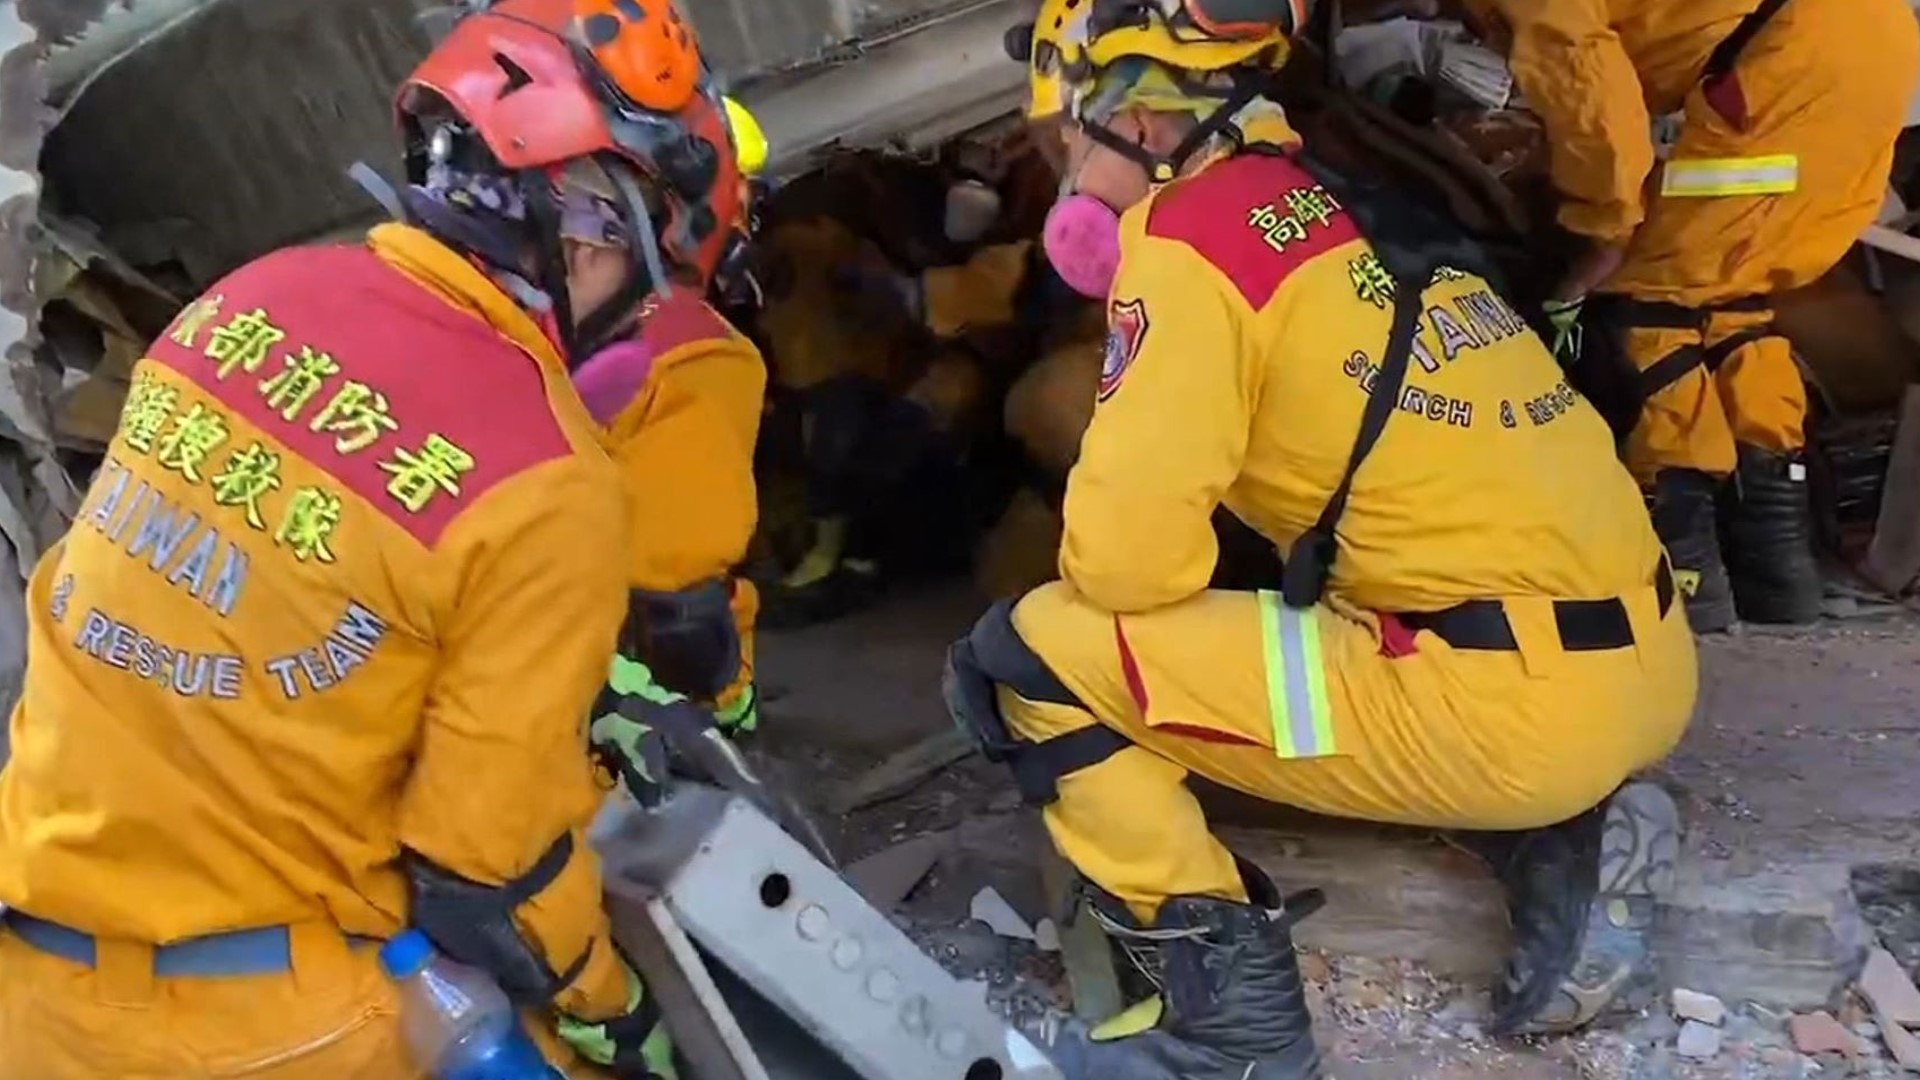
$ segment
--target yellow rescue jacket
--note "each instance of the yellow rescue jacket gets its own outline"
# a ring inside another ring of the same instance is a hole
[[[1677,112],[1700,80],[1711,54],[1759,4],[1757,0],[1469,0],[1468,7],[1509,41],[1509,62],[1528,106],[1542,117],[1550,137],[1552,178],[1565,200],[1558,218],[1568,230],[1608,243],[1623,242],[1646,216],[1644,186],[1655,164],[1651,118]],[[1851,50],[1831,41],[1805,43],[1808,65],[1853,63]],[[1747,92],[1757,107],[1764,108],[1770,91],[1763,86]]]
[[[1120,614],[1176,603],[1207,588],[1218,554],[1211,513],[1221,503],[1284,550],[1316,521],[1344,472],[1389,331],[1393,282],[1339,200],[1289,157],[1250,153],[1218,160],[1160,191],[1122,217],[1122,264],[1108,306],[1109,335],[1094,414],[1068,482],[1061,576],[1097,605]],[[1484,280],[1451,268],[1433,276],[1406,380],[1383,436],[1357,473],[1328,593],[1365,609],[1435,611],[1469,599],[1504,597],[1609,597],[1645,587],[1661,553],[1635,484],[1619,463],[1605,422],[1570,388],[1549,350]]]
[[[624,563],[632,589],[674,593],[730,574],[743,562],[757,523],[758,505],[753,466],[767,380],[766,368],[756,347],[693,293],[682,288],[645,315],[636,343],[642,364],[630,388],[614,388],[618,397],[606,398],[585,385],[589,405],[604,424],[609,448],[620,470],[626,499],[630,548]],[[742,670],[720,704],[728,706],[753,681],[753,629],[759,603],[752,583],[743,578],[732,581],[732,607],[742,649]]]
[[[500,884],[523,877],[562,837],[573,837],[571,862],[515,916],[555,972],[586,962],[556,1004],[588,1018],[622,1011],[627,991],[601,906],[601,876],[583,833],[602,800],[588,759],[584,721],[604,678],[624,611],[626,542],[616,474],[547,334],[467,260],[412,228],[381,226],[364,246],[282,250],[238,270],[187,308],[138,365],[120,426],[71,532],[39,565],[30,584],[29,669],[11,725],[14,756],[0,780],[0,902],[96,935],[157,944],[228,930],[328,920],[348,934],[387,937],[409,922],[402,848],[478,883]]]

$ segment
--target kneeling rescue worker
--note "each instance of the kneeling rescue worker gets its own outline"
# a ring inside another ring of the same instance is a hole
[[[399,105],[408,153],[407,223],[378,226],[363,245],[285,249],[237,270],[188,307],[137,366],[119,429],[70,535],[41,561],[30,584],[30,659],[0,798],[0,1076],[52,1080],[117,1076],[415,1079],[374,945],[411,924],[453,957],[488,970],[531,1015],[533,1032],[558,1065],[582,1055],[631,1078],[675,1075],[658,1008],[610,940],[598,865],[583,833],[602,801],[585,732],[628,608],[622,484],[568,371],[634,330],[634,313],[716,222],[685,197],[703,172],[731,173],[729,138],[681,123],[677,103],[648,96],[701,80],[693,38],[666,1],[630,3],[508,0],[466,14],[403,87]]]
[[[1548,130],[1560,223],[1586,245],[1549,307],[1564,329],[1582,328],[1581,379],[1622,437],[1626,462],[1651,492],[1655,525],[1671,553],[1694,628],[1704,632],[1726,629],[1735,620],[1790,624],[1818,620],[1822,597],[1803,457],[1808,397],[1789,341],[1774,329],[1771,294],[1810,283],[1835,265],[1879,212],[1920,64],[1920,32],[1904,0],[1865,0],[1844,4],[1789,0],[1469,0],[1495,40],[1507,39],[1514,75]],[[1677,142],[1665,163],[1656,163],[1649,118],[1683,111]]]
[[[949,656],[947,703],[1039,805],[1056,845],[1090,883],[1103,924],[1157,956],[1159,996],[1094,1030],[1058,1025],[1052,1049],[1067,1075],[1115,1080],[1298,1078],[1321,1072],[1289,928],[1315,905],[1316,893],[1283,900],[1267,878],[1215,840],[1185,780],[1193,773],[1259,797],[1335,816],[1469,831],[1508,888],[1516,946],[1495,1003],[1497,1031],[1560,1031],[1589,1022],[1640,970],[1654,895],[1671,884],[1676,808],[1657,787],[1622,783],[1669,752],[1685,729],[1697,690],[1695,648],[1649,519],[1603,419],[1569,387],[1548,348],[1501,297],[1452,227],[1381,191],[1344,179],[1309,157],[1263,89],[1301,19],[1298,3],[1277,3],[1265,22],[1225,26],[1202,0],[1047,0],[1036,25],[1009,36],[1010,50],[1032,61],[1037,104],[1058,103],[1068,145],[1066,191],[1046,229],[1050,255],[1069,283],[1108,300],[1110,335],[1095,413],[1067,487],[1059,580],[989,612]],[[1222,504],[1289,554],[1282,594],[1207,591],[1218,550],[1210,515]]]
[[[766,369],[757,348],[715,311],[706,299],[720,277],[746,273],[740,257],[750,232],[748,174],[766,161],[766,142],[749,112],[704,84],[653,88],[647,107],[670,115],[709,150],[704,163],[648,175],[665,204],[661,251],[669,280],[644,298],[622,342],[601,350],[574,371],[574,382],[594,419],[605,428],[608,447],[623,475],[628,516],[630,616],[622,634],[616,691],[659,704],[682,697],[713,711],[674,712],[707,717],[728,733],[751,733],[759,723],[752,659],[758,596],[752,582],[731,573],[744,559],[759,516],[753,466],[766,386]],[[636,736],[635,720],[607,717],[596,740],[614,723]],[[653,775],[633,789],[636,795],[665,779]],[[619,245],[619,231],[608,229],[607,243]]]

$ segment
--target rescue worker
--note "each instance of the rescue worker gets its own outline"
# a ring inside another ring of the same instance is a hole
[[[623,633],[621,657],[636,679],[657,684],[657,691],[713,705],[722,730],[743,735],[758,728],[758,696],[752,679],[753,632],[758,600],[753,583],[732,573],[744,559],[758,519],[753,465],[767,378],[758,350],[706,302],[709,289],[728,264],[738,263],[750,233],[748,179],[768,158],[765,137],[744,105],[696,94],[674,119],[719,150],[716,170],[677,196],[687,205],[707,207],[728,228],[712,230],[690,251],[669,254],[674,283],[646,300],[631,340],[599,352],[573,374],[590,414],[602,425],[625,482],[631,542],[627,563],[633,615]]]
[[[1833,267],[1879,212],[1920,59],[1914,16],[1903,0],[1870,0],[1842,5],[1774,0],[1471,0],[1496,42],[1507,39],[1515,79],[1547,127],[1560,221],[1584,246],[1549,307],[1560,327],[1585,323],[1583,377],[1623,438],[1626,461],[1650,492],[1656,527],[1672,555],[1695,629],[1724,630],[1735,617],[1761,623],[1804,623],[1818,619],[1822,595],[1803,462],[1807,398],[1789,341],[1773,328],[1771,294],[1807,284]],[[1677,143],[1663,165],[1656,162],[1650,120],[1683,110]]]
[[[775,387],[774,419],[784,421],[796,448],[804,492],[803,550],[781,577],[769,584],[764,620],[768,626],[799,626],[834,617],[860,606],[876,594],[880,571],[870,547],[854,528],[862,510],[869,509],[899,454],[872,452],[871,448],[904,424],[906,411],[893,392],[902,381],[900,366],[910,328],[903,308],[892,315],[851,283],[852,270],[863,256],[862,238],[833,214],[817,213],[770,223],[760,253],[767,264],[767,302],[759,318]]]
[[[1166,13],[1156,0],[1048,0],[1008,46],[1033,64],[1037,105],[1055,100],[1067,142],[1066,189],[1046,228],[1049,256],[1069,283],[1108,302],[1109,341],[1093,417],[1067,485],[1059,581],[989,611],[948,658],[947,703],[1043,812],[1054,843],[1090,883],[1101,920],[1131,948],[1155,952],[1160,995],[1097,1029],[1059,1024],[1053,1053],[1069,1077],[1229,1080],[1318,1076],[1320,1067],[1289,929],[1317,898],[1282,900],[1272,883],[1213,838],[1186,780],[1193,773],[1262,798],[1337,817],[1474,831],[1508,889],[1516,939],[1507,977],[1495,990],[1496,1031],[1563,1031],[1591,1020],[1641,967],[1655,896],[1670,885],[1677,826],[1674,804],[1656,787],[1622,782],[1669,752],[1686,726],[1696,692],[1696,655],[1658,542],[1601,417],[1566,386],[1553,354],[1478,271],[1479,254],[1449,225],[1380,188],[1364,188],[1307,157],[1279,108],[1260,95],[1303,15],[1297,3],[1277,3],[1261,23],[1227,26],[1197,0]],[[1281,593],[1207,591],[1218,547],[1210,516],[1222,504],[1288,554]]]
[[[679,193],[727,151],[672,120],[702,88],[695,43],[666,0],[641,0],[648,22],[623,22],[631,1],[507,0],[464,17],[403,86],[398,105],[408,149],[407,223],[376,227],[364,245],[287,249],[240,268],[187,307],[137,366],[120,426],[70,535],[44,558],[31,581],[30,660],[0,791],[0,1077],[229,1076],[414,1080],[391,987],[378,968],[374,944],[411,924],[453,957],[488,970],[521,1005],[557,1065],[580,1053],[631,1078],[675,1075],[659,1011],[609,937],[597,862],[583,832],[602,801],[584,733],[627,610],[619,481],[567,371],[633,325],[633,309],[667,282],[666,258],[695,249],[715,222]]]

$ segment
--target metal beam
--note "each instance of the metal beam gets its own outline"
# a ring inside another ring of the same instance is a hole
[[[1026,87],[1023,67],[1006,56],[1002,45],[1007,28],[1020,19],[1026,5],[1019,0],[989,0],[959,14],[918,27],[894,39],[862,48],[855,46],[846,62],[744,87],[740,94],[766,129],[774,151],[769,169],[784,176],[807,170],[823,152],[837,145],[855,147],[894,143],[916,148],[932,146],[1019,108]]]
[[[120,59],[188,21],[201,10],[221,0],[126,0],[108,6],[106,13],[71,39],[70,43],[54,49],[47,60],[48,105],[62,110],[102,73]]]

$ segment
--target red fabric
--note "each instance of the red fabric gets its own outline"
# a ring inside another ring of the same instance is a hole
[[[1416,632],[1407,626],[1397,615],[1390,613],[1378,613],[1381,642],[1379,654],[1391,660],[1417,654]]]
[[[1744,133],[1748,130],[1750,119],[1746,100],[1737,72],[1708,81],[1702,88],[1703,96],[1710,106],[1736,131]]]
[[[457,516],[497,484],[572,450],[549,404],[538,362],[473,315],[457,309],[388,265],[366,247],[287,248],[235,271],[205,294],[222,304],[190,349],[163,335],[153,344],[150,358],[182,375],[296,455],[318,467],[429,548]],[[458,478],[459,495],[439,493],[418,513],[409,512],[386,490],[393,475],[379,467],[400,449],[417,452],[430,434],[439,435],[474,454],[473,468]],[[339,387],[354,379],[385,395],[398,427],[361,452],[337,451],[335,434],[313,430],[311,423]],[[203,353],[211,329],[257,309],[286,334],[252,373],[239,368],[219,379],[219,363]],[[303,346],[328,354],[340,369],[291,421],[270,406],[260,384],[280,373]]]
[[[1119,653],[1122,671],[1132,697],[1142,716],[1148,715],[1149,699],[1146,687],[1118,616],[1114,620],[1116,643]]]
[[[1232,281],[1252,309],[1263,309],[1288,275],[1317,256],[1361,237],[1357,227],[1345,210],[1334,213],[1325,224],[1306,223],[1305,237],[1289,241],[1278,251],[1250,221],[1257,212],[1268,207],[1283,217],[1289,213],[1288,192],[1316,187],[1313,177],[1289,158],[1264,154],[1245,154],[1214,165],[1163,193],[1153,204],[1147,235],[1185,242]]]
[[[1264,747],[1260,742],[1231,732],[1173,723],[1155,725],[1155,731],[1172,733],[1209,743],[1222,745]]]

